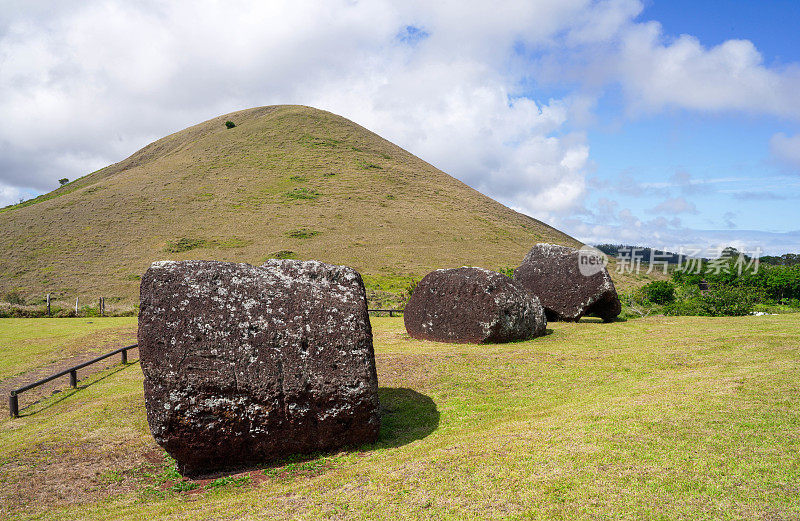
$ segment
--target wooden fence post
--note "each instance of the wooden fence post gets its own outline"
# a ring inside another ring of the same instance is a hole
[[[11,418],[17,418],[19,415],[19,407],[18,396],[12,392],[9,397],[9,410]]]

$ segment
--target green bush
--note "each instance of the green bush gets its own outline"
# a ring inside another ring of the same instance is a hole
[[[622,307],[622,311],[619,316],[624,319],[643,317],[658,313],[660,312],[660,308],[647,298],[641,290],[626,292],[621,292],[618,294]]]
[[[235,123],[229,120],[225,122],[225,124],[226,128],[230,129],[236,127]]]
[[[641,290],[644,296],[651,302],[662,305],[675,301],[675,286],[671,282],[665,281],[653,281],[643,286]]]
[[[502,274],[512,279],[514,278],[514,268],[508,267],[502,267],[497,270],[497,271]]]
[[[674,282],[684,285],[697,285],[702,278],[712,285],[737,286],[755,288],[759,288],[765,292],[765,297],[778,301],[785,298],[792,299],[800,299],[800,265],[776,265],[762,264],[757,267],[753,264],[742,263],[738,265],[738,258],[729,260],[727,264],[713,266],[707,262],[702,262],[697,270],[686,271],[678,269],[674,270],[672,276]]]
[[[403,307],[407,304],[417,287],[420,282],[416,279],[412,278],[408,283],[404,289],[402,297]]]
[[[285,193],[284,196],[290,199],[299,200],[315,200],[322,194],[317,191],[313,189],[301,188],[296,188]]]
[[[296,259],[296,253],[290,250],[281,250],[270,253],[268,257],[270,259]]]
[[[237,477],[227,476],[216,479],[212,481],[206,485],[206,489],[213,489],[223,487],[230,485],[236,487],[242,486],[248,484],[252,482],[252,478],[248,475],[242,475],[244,476]]]
[[[4,300],[10,304],[15,305],[25,305],[25,299],[17,292],[13,291],[8,293],[4,296]]]
[[[203,247],[207,245],[207,241],[203,239],[185,238],[178,239],[177,241],[168,241],[164,252],[177,253],[188,251],[197,248]]]
[[[301,228],[295,230],[289,231],[286,235],[290,238],[304,239],[313,237],[319,234],[320,232],[306,228]]]
[[[739,316],[748,315],[753,312],[755,304],[758,299],[757,295],[749,288],[743,288],[723,286],[705,292],[700,298],[701,305],[705,312],[710,316]]]
[[[198,488],[198,484],[194,482],[190,481],[179,481],[170,487],[172,491],[178,492],[182,492],[194,490]]]
[[[700,298],[698,297],[690,297],[676,300],[665,305],[663,311],[664,315],[675,316],[707,316],[708,314]]]

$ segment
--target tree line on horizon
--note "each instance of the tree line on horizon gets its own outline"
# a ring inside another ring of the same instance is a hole
[[[618,257],[621,252],[636,252],[636,254],[641,261],[649,263],[654,261],[659,262],[678,265],[685,263],[688,256],[686,254],[682,254],[640,246],[621,244],[602,243],[594,246],[599,250],[605,254],[614,257]],[[786,253],[778,256],[767,255],[761,256],[758,258],[760,264],[774,265],[779,266],[794,266],[800,264],[800,254],[794,253]],[[727,247],[721,251],[721,257],[738,258],[741,252],[735,248],[731,247]],[[700,257],[701,261],[706,262],[710,260],[705,257]],[[751,260],[750,256],[744,254],[744,259]]]

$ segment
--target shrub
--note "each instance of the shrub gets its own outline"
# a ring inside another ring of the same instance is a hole
[[[629,292],[621,292],[618,294],[622,307],[621,317],[627,319],[627,318],[646,317],[658,311],[656,306],[648,299],[644,295],[641,290]]]
[[[296,188],[285,193],[284,195],[290,199],[301,200],[314,200],[318,198],[321,194],[315,190],[311,189],[303,188]]]
[[[69,183],[69,179],[67,178],[62,178],[58,180],[58,181],[61,187]]]
[[[514,277],[514,268],[508,267],[502,267],[497,270],[497,271],[502,274],[509,278],[513,279]]]
[[[785,306],[793,307],[796,308],[800,308],[800,299],[792,298],[785,298],[778,301],[778,304]]]
[[[706,314],[713,316],[740,316],[752,313],[757,299],[757,297],[751,289],[725,286],[721,286],[715,289],[705,292],[700,298],[701,305]]]
[[[296,258],[295,252],[288,250],[281,250],[270,253],[268,258],[273,259],[292,259]]]
[[[308,229],[309,228],[303,228],[299,229],[293,230],[287,233],[287,237],[294,238],[304,239],[313,237],[319,234],[320,232]]]
[[[25,300],[17,291],[13,291],[8,293],[4,296],[4,300],[10,304],[15,305],[25,305]]]
[[[675,301],[675,286],[671,282],[665,281],[653,281],[643,286],[641,290],[644,296],[651,302],[662,305]]]
[[[414,292],[419,282],[417,279],[412,278],[405,287],[403,291],[402,297],[402,301],[404,306],[407,304]]]
[[[171,490],[178,492],[182,492],[194,490],[198,488],[198,484],[194,482],[190,481],[180,481],[171,486]]]
[[[164,251],[171,253],[179,253],[206,246],[206,241],[202,239],[196,239],[183,237],[175,241],[168,241]]]
[[[236,127],[235,123],[229,120],[225,122],[225,125],[228,130],[229,129]]]
[[[222,487],[230,485],[237,487],[245,485],[251,483],[252,479],[249,475],[243,475],[245,476],[235,477],[227,476],[219,478],[211,482],[206,485],[206,489],[213,489]]]
[[[708,314],[700,298],[695,296],[674,301],[669,303],[664,306],[663,312],[665,315],[676,316],[707,316]]]

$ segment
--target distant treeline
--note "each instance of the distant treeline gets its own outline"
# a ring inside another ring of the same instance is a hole
[[[653,262],[673,264],[681,264],[683,260],[687,256],[671,252],[654,249],[646,247],[620,244],[600,244],[595,246],[599,250],[608,255],[613,257],[617,257],[621,255],[628,256],[635,256],[643,262],[649,263]]]
[[[654,260],[662,263],[666,261],[670,264],[683,264],[688,256],[667,251],[659,250],[646,247],[622,244],[609,244],[607,243],[594,246],[607,255],[614,257],[620,256],[620,254],[629,256],[634,254],[643,262],[650,262]],[[763,264],[781,266],[791,266],[800,265],[800,254],[792,253],[787,253],[779,256],[759,256],[759,263]],[[741,253],[733,247],[727,247],[722,252],[722,256],[727,257],[737,257]],[[708,261],[708,258],[702,258],[703,262]],[[751,256],[745,255],[746,260]]]
[[[781,266],[794,266],[800,264],[800,254],[789,253],[779,256],[760,256],[760,262],[764,264],[776,265]]]
[[[702,278],[712,285],[747,288],[755,291],[763,292],[763,297],[771,300],[778,301],[785,299],[800,299],[800,264],[790,265],[780,265],[761,262],[757,268],[751,258],[744,262],[738,262],[733,257],[722,261],[715,260],[702,263],[691,270],[676,270],[671,274],[675,283],[697,285]]]

